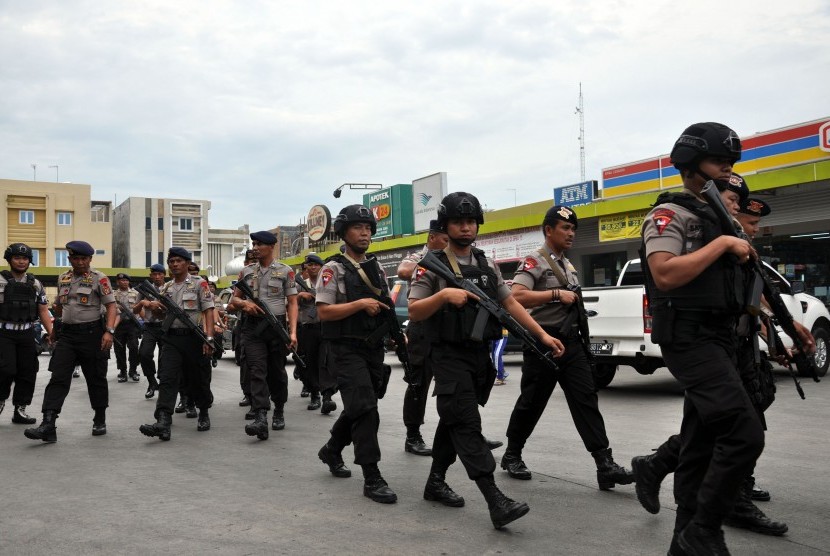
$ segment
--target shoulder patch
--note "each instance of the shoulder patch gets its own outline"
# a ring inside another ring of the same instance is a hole
[[[417,266],[416,269],[414,276],[414,280],[417,281],[428,271],[426,269],[420,266]]]
[[[652,218],[659,234],[662,234],[666,227],[670,224],[676,213],[672,210],[668,209],[658,209],[653,213]]]
[[[327,286],[334,276],[333,270],[329,267],[325,267],[321,273],[321,279],[323,287]]]
[[[112,291],[108,278],[102,277],[99,281],[102,295],[104,296],[111,295]]]
[[[520,271],[529,271],[538,266],[538,261],[534,257],[528,256],[524,260],[521,266]]]

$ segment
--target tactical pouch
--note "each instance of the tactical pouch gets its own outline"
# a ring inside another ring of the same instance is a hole
[[[666,305],[652,310],[652,326],[651,339],[654,344],[667,344],[672,342],[673,338],[673,331],[676,314],[676,310],[670,305]]]
[[[391,366],[384,364],[382,367],[382,374],[380,378],[381,381],[377,389],[377,398],[382,399],[385,395],[390,379],[392,370]]]

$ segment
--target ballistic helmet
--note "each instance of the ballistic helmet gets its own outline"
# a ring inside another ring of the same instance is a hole
[[[23,256],[27,257],[31,264],[33,260],[33,252],[31,248],[27,245],[23,243],[13,243],[6,248],[4,254],[4,259],[10,263],[13,256]]]
[[[347,206],[342,209],[334,220],[333,226],[335,234],[342,239],[345,235],[347,229],[350,224],[357,223],[370,223],[372,236],[377,232],[377,223],[374,215],[370,209],[362,205],[357,204]]]
[[[474,195],[464,192],[455,192],[449,194],[443,198],[437,209],[438,215],[438,224],[445,229],[449,219],[454,218],[472,218],[480,225],[484,223],[484,214],[479,201]]]
[[[670,155],[671,162],[678,170],[691,169],[695,168],[703,157],[710,156],[731,159],[733,164],[741,158],[741,141],[735,132],[724,124],[710,122],[691,124],[676,141]]]

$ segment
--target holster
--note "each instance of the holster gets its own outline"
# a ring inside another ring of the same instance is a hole
[[[380,384],[376,385],[377,397],[378,399],[382,399],[385,396],[390,379],[392,370],[391,366],[384,364],[382,367],[382,373],[380,379]]]
[[[673,331],[676,314],[676,310],[668,305],[652,309],[652,327],[651,338],[652,342],[658,344],[671,343],[673,338]]]

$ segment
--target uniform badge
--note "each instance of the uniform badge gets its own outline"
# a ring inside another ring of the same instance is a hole
[[[538,262],[535,258],[531,257],[526,257],[523,262],[520,271],[529,271],[538,266]]]
[[[89,299],[88,296],[80,296],[79,299],[80,303],[85,304],[87,304]]]
[[[573,213],[574,212],[566,207],[562,207],[556,212],[564,219],[569,219],[570,217]]]
[[[427,272],[425,268],[419,266],[416,269],[414,278],[416,282],[418,280]]]
[[[103,296],[111,295],[112,291],[108,278],[105,277],[100,279],[101,292]]]
[[[287,275],[287,279],[289,282],[293,282],[295,279],[295,272],[293,271],[289,271]]]
[[[333,270],[330,268],[324,268],[321,274],[321,278],[323,287],[327,286],[334,276]]]
[[[659,209],[654,212],[652,217],[655,225],[657,228],[658,234],[662,234],[664,230],[671,222],[675,214],[675,212],[669,209]]]
[[[202,294],[202,298],[206,299],[210,298],[211,293],[209,288],[209,284],[205,281],[201,281]]]

